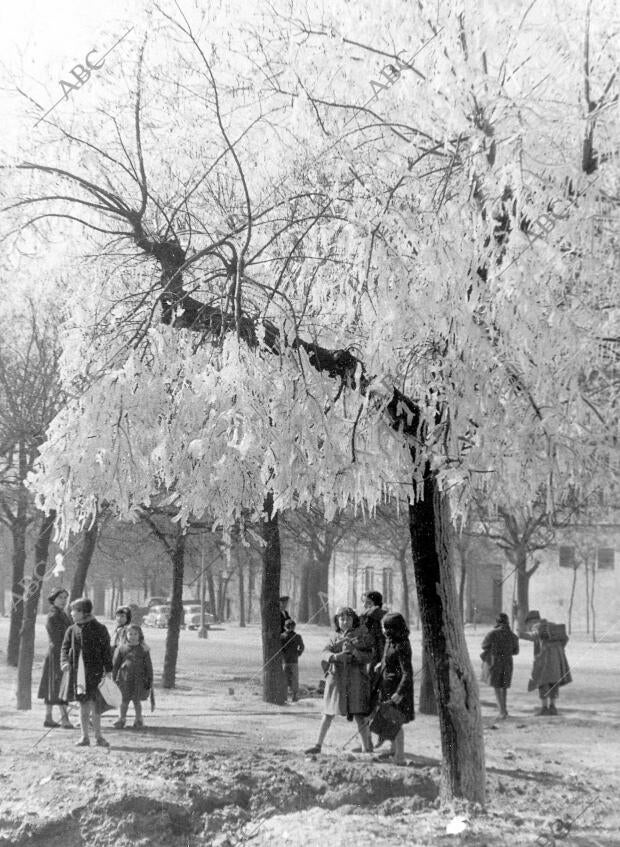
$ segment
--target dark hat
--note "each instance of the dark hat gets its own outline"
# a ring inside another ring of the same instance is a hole
[[[530,610],[525,618],[525,623],[533,621],[540,621],[541,617],[538,610]]]
[[[292,619],[290,618],[286,620],[284,624],[285,628],[290,629],[292,629],[296,626],[296,622]]]
[[[381,593],[377,591],[371,591],[366,594],[366,598],[375,604],[376,606],[381,607],[383,604],[383,597]]]
[[[279,597],[279,601],[282,602],[286,602],[290,600],[290,597],[286,595],[284,595]]]
[[[509,625],[510,622],[507,614],[503,613],[501,613],[497,616],[496,621],[496,625]]]

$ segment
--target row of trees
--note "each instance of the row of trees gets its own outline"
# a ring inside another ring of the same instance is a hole
[[[465,647],[452,559],[452,525],[467,508],[473,478],[490,500],[503,484],[525,505],[544,495],[552,504],[569,485],[578,495],[615,464],[610,368],[614,341],[611,311],[616,235],[609,218],[615,211],[614,61],[605,36],[611,9],[565,4],[552,28],[534,3],[480,16],[474,2],[438,10],[421,4],[357,4],[355,16],[344,0],[320,11],[278,2],[254,11],[239,7],[233,28],[228,3],[195,12],[161,4],[134,58],[103,69],[100,95],[69,125],[47,120],[38,140],[16,152],[5,182],[8,240],[28,235],[50,250],[70,317],[64,324],[61,385],[68,398],[49,428],[34,483],[40,507],[56,511],[59,536],[65,542],[107,504],[125,520],[150,509],[172,511],[180,529],[170,549],[174,569],[173,608],[178,607],[185,537],[182,528],[211,515],[224,531],[262,537],[262,611],[266,699],[277,701],[279,685],[268,659],[278,650],[279,514],[318,502],[329,522],[346,507],[370,511],[389,499],[408,500],[409,535],[418,603],[438,707],[443,756],[443,794],[484,801],[484,755],[476,681]]]

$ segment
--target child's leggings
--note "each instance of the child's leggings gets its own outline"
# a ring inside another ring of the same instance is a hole
[[[132,700],[123,700],[120,709],[120,719],[125,720],[127,716],[127,713],[130,702],[132,702],[134,707],[136,721],[142,721],[142,707],[141,702],[139,698],[136,698]]]

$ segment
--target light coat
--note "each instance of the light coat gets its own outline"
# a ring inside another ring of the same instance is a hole
[[[368,715],[370,710],[371,683],[367,665],[372,660],[374,643],[365,626],[361,625],[344,633],[335,634],[323,651],[329,656],[323,664],[327,669],[323,706],[323,713],[327,715]]]

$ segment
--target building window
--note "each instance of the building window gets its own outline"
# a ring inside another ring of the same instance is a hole
[[[364,570],[364,588],[365,594],[374,589],[374,569],[370,567],[366,567]]]
[[[559,566],[562,567],[575,568],[575,550],[574,546],[559,546]]]
[[[599,547],[597,553],[598,568],[604,570],[613,570],[615,565],[614,558],[615,553],[614,548]]]
[[[384,603],[391,607],[393,601],[393,584],[392,580],[393,576],[391,569],[385,568],[382,574],[382,589]]]

